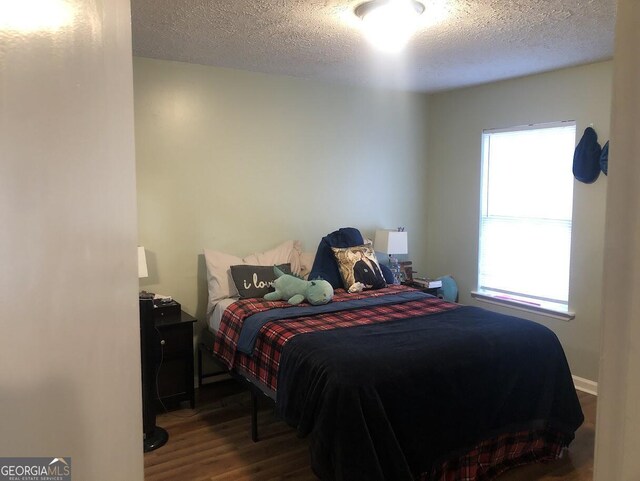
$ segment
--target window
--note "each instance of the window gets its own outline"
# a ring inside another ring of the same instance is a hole
[[[479,297],[530,307],[534,310],[568,312],[568,302],[573,193],[572,161],[575,144],[575,122],[559,122],[517,128],[483,131],[483,146],[478,291]]]

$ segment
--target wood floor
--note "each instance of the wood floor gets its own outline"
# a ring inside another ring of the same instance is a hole
[[[169,441],[165,446],[144,455],[146,481],[195,481],[248,480],[255,481],[298,480],[317,480],[309,467],[308,440],[296,438],[295,431],[274,417],[272,409],[265,405],[259,415],[259,426],[260,442],[254,444],[250,438],[249,395],[232,380],[203,387],[198,396],[197,408],[176,410],[158,416],[157,424],[169,432]],[[538,464],[515,469],[500,476],[498,481],[529,481],[533,480],[556,481],[592,481],[596,404],[596,397],[579,392],[579,397],[586,418],[569,450],[561,460],[547,464]]]

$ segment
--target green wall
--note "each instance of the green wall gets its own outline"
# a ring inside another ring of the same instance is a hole
[[[612,73],[612,62],[603,62],[507,81],[433,95],[430,99],[430,118],[426,215],[427,219],[426,243],[429,272],[435,275],[452,273],[460,285],[461,303],[477,305],[536,320],[551,328],[561,340],[574,375],[597,381],[600,344],[602,277],[605,205],[607,178],[602,174],[594,184],[587,185],[574,181],[574,197],[569,300],[571,310],[576,311],[576,318],[568,322],[525,313],[506,308],[498,308],[475,301],[470,297],[470,291],[475,289],[477,280],[481,149],[482,130],[563,120],[576,120],[578,141],[586,127],[592,123],[603,145],[609,137]],[[545,186],[540,184],[539,195],[545,195]]]
[[[287,239],[301,239],[304,250],[315,251],[322,236],[340,227],[355,226],[371,237],[376,228],[407,227],[411,257],[420,266],[426,256],[423,243],[426,219],[423,212],[426,169],[427,95],[375,90],[175,62],[134,58],[134,76],[139,232],[139,241],[147,250],[150,278],[141,280],[141,288],[173,296],[191,313],[203,321],[207,298],[203,248],[216,249],[240,256],[272,247]]]
[[[480,181],[481,134],[484,129],[575,119],[579,134],[592,123],[604,144],[609,136],[612,64],[604,62],[470,88],[430,95],[370,89],[175,62],[134,58],[134,79],[139,222],[139,243],[147,248],[150,277],[141,281],[141,288],[174,296],[189,312],[204,320],[207,292],[202,248],[212,248],[239,255],[272,247],[289,238],[301,239],[305,251],[314,251],[321,236],[341,226],[355,226],[371,237],[376,228],[408,227],[410,256],[419,272],[433,277],[451,273],[459,283],[462,303],[475,304],[469,293],[476,287]],[[606,178],[603,174],[594,185],[574,184],[574,202],[570,304],[577,317],[569,322],[478,303],[484,307],[533,319],[550,327],[561,339],[574,375],[597,381],[601,323],[602,264]]]

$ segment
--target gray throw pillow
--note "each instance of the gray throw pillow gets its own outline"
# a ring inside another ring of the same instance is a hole
[[[266,266],[246,265],[235,265],[230,267],[232,278],[241,298],[258,298],[262,297],[273,290],[272,286],[273,282],[276,278],[274,271],[273,266]],[[291,274],[291,267],[290,262],[276,266],[286,274]]]

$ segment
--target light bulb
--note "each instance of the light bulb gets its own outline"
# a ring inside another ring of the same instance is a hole
[[[25,33],[39,31],[54,31],[64,27],[72,23],[74,19],[74,11],[70,4],[64,0],[0,0],[0,30],[16,31]]]
[[[416,9],[416,3],[412,0],[389,0],[378,5],[373,5],[362,14],[363,28],[366,38],[379,50],[388,53],[397,53],[403,49],[417,29],[418,19],[421,11]]]

